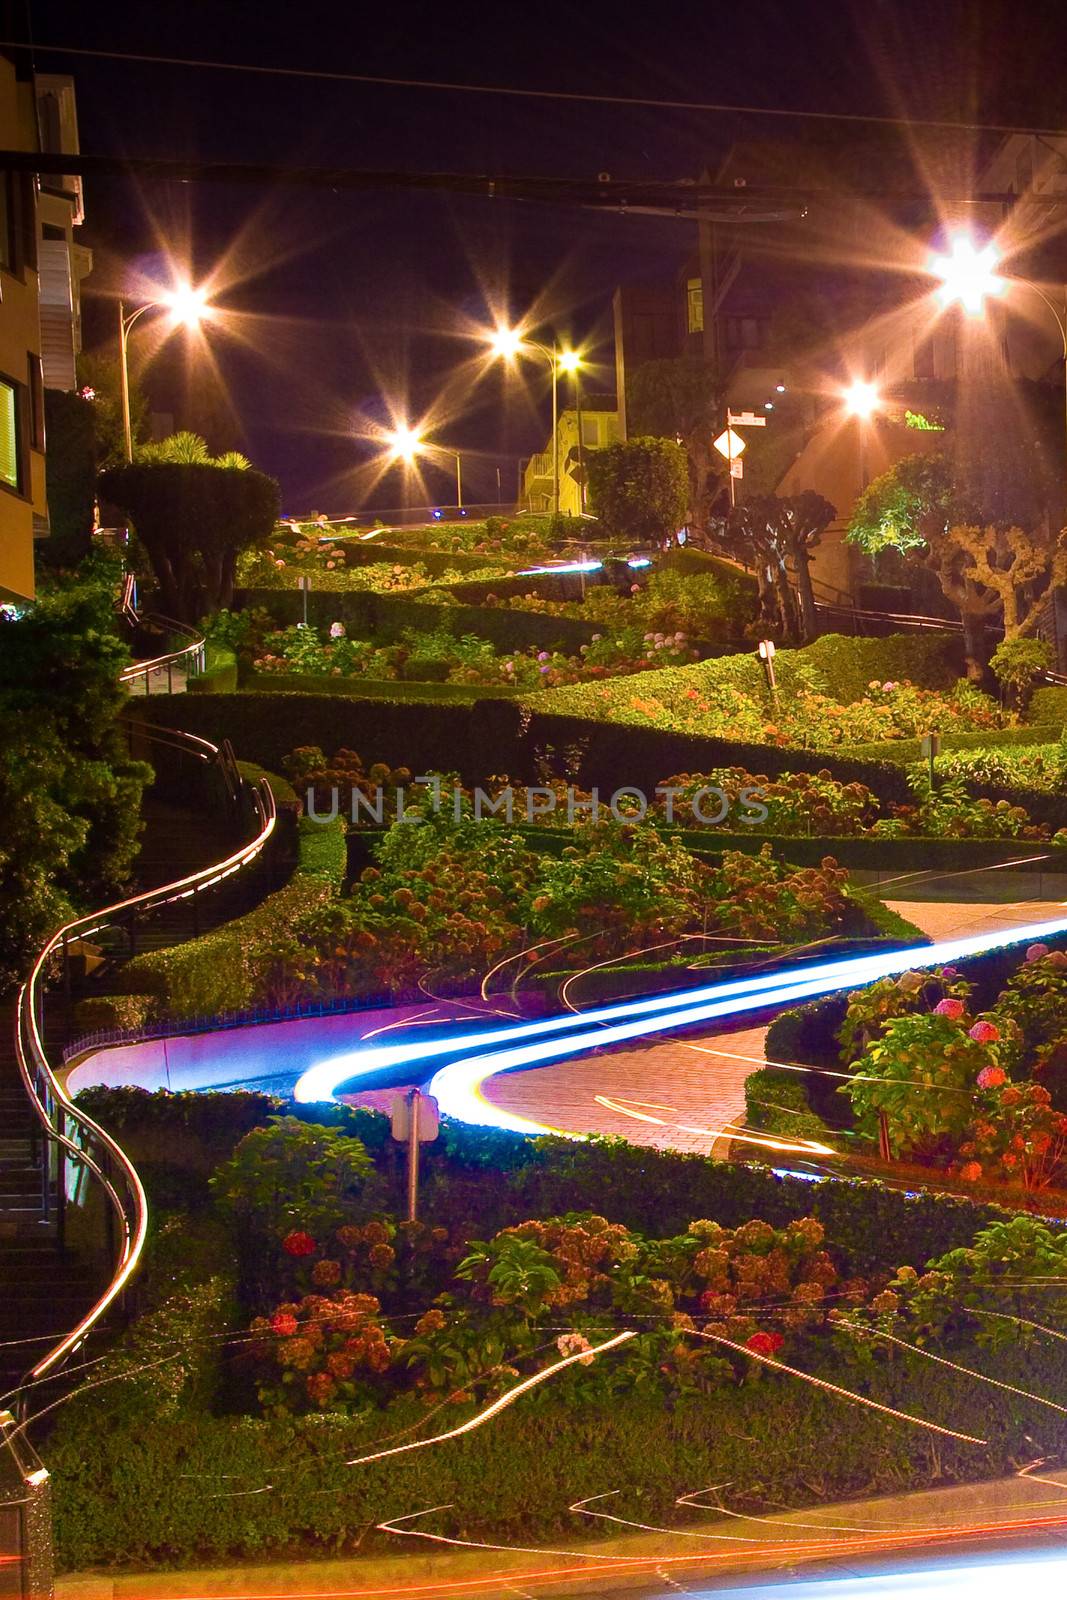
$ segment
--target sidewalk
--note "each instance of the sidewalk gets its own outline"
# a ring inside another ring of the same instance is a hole
[[[298,1560],[203,1569],[112,1575],[71,1574],[57,1580],[55,1600],[301,1600],[305,1597],[370,1600],[403,1594],[413,1600],[441,1592],[456,1598],[546,1592],[561,1594],[619,1589],[698,1576],[705,1581],[752,1579],[761,1574],[787,1575],[799,1566],[832,1562],[835,1576],[855,1576],[871,1561],[894,1552],[929,1551],[980,1539],[982,1544],[1024,1537],[1029,1544],[1067,1551],[1067,1471],[1055,1482],[1024,1477],[830,1505],[763,1518],[702,1518],[681,1508],[677,1514],[678,1532],[631,1533],[596,1541],[561,1538],[514,1551],[455,1550],[418,1540],[419,1553],[339,1559]],[[612,1516],[612,1500],[595,1501],[595,1508]],[[428,1531],[434,1524],[429,1517],[415,1525]],[[576,1533],[586,1519],[575,1515]]]

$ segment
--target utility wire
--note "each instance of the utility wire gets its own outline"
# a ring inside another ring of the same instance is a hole
[[[1021,134],[1055,137],[1067,136],[1064,128],[816,110],[630,96],[571,91],[353,73],[345,71],[203,60],[199,59],[0,40],[0,48],[102,60],[356,84],[513,98],[693,112],[717,115],[739,115],[911,128],[926,128],[976,133]]]

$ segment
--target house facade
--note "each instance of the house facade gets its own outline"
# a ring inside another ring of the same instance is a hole
[[[74,363],[80,344],[80,283],[91,265],[91,256],[74,241],[74,230],[82,221],[81,188],[78,178],[39,180],[30,173],[0,173],[0,603],[18,603],[34,597],[34,540],[47,534],[45,387],[74,389],[76,381]],[[23,151],[77,151],[77,127],[71,79],[31,73],[20,54],[0,54],[0,146]]]
[[[582,398],[580,411],[575,407],[564,408],[558,413],[557,428],[559,475],[559,510],[562,515],[579,516],[586,510],[587,457],[591,453],[621,438],[620,420],[614,397],[592,394]],[[554,509],[556,453],[551,436],[544,449],[530,458],[523,473],[523,503],[526,509],[536,512],[550,512]]]

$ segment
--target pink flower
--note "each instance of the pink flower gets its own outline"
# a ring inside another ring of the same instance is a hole
[[[270,1326],[273,1332],[282,1337],[288,1337],[296,1333],[298,1326],[297,1318],[290,1313],[284,1312],[278,1312],[270,1319]]]
[[[982,1044],[999,1041],[1001,1037],[998,1027],[988,1022],[980,1020],[973,1025],[969,1031],[969,1037],[973,1040]]]
[[[962,1017],[965,1008],[962,1001],[956,998],[949,997],[940,1001],[934,1009],[934,1014],[944,1016],[957,1021]]]
[[[291,1256],[299,1258],[308,1256],[314,1253],[317,1247],[314,1239],[306,1232],[295,1230],[288,1233],[282,1241],[282,1249]]]
[[[987,1066],[978,1073],[976,1082],[979,1088],[986,1089],[999,1087],[1007,1081],[1007,1074],[1000,1066]]]
[[[1026,949],[1025,960],[1028,964],[1040,960],[1049,954],[1049,948],[1047,945],[1040,943],[1035,943]]]

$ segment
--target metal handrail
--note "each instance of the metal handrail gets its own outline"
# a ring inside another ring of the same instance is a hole
[[[166,669],[169,683],[173,667],[182,665],[194,671],[202,671],[204,666],[205,639],[195,628],[151,613],[143,614],[134,612],[134,616],[139,623],[159,626],[165,628],[167,632],[188,638],[188,643],[175,650],[166,652],[156,657],[134,662],[119,674],[119,682],[129,688],[139,680],[144,679],[147,692],[151,675],[154,671]]]
[[[277,817],[273,792],[265,778],[247,786],[241,777],[228,739],[220,747],[194,734],[142,725],[143,737],[218,767],[223,776],[229,801],[236,802],[243,791],[251,795],[255,821],[254,837],[224,859],[174,881],[91,912],[59,927],[42,947],[16,999],[15,1053],[24,1088],[43,1133],[42,1170],[42,1209],[46,1220],[50,1214],[52,1180],[56,1179],[56,1207],[62,1229],[66,1199],[66,1165],[68,1160],[100,1183],[119,1232],[110,1282],[83,1318],[39,1359],[26,1378],[30,1383],[54,1370],[83,1341],[121,1294],[140,1259],[146,1237],[148,1213],[146,1194],[136,1169],[117,1141],[72,1101],[48,1059],[42,1036],[45,968],[59,949],[66,959],[72,939],[87,938],[127,918],[140,916],[207,890],[257,860],[275,830]],[[125,684],[154,669],[203,651],[204,639],[187,625],[150,617],[171,632],[189,636],[190,643],[153,661],[133,663],[118,679]],[[146,620],[134,609],[132,585],[126,580],[119,608],[138,622]]]
[[[88,937],[126,917],[141,915],[208,889],[257,859],[273,833],[277,822],[273,793],[264,779],[252,790],[257,826],[256,836],[225,859],[161,887],[128,898],[59,927],[40,951],[29,976],[18,992],[16,1011],[16,1052],[22,1082],[48,1142],[66,1154],[59,1156],[57,1207],[64,1206],[65,1156],[83,1166],[101,1183],[121,1232],[112,1277],[105,1290],[79,1323],[39,1360],[28,1375],[29,1381],[38,1379],[56,1367],[84,1338],[118,1297],[136,1267],[143,1248],[147,1226],[147,1199],[136,1169],[117,1141],[72,1101],[48,1060],[41,1031],[42,981],[47,963],[57,950],[67,948],[72,939]],[[49,1159],[41,1164],[46,1215],[52,1173]],[[203,741],[190,739],[190,753],[204,761]]]

